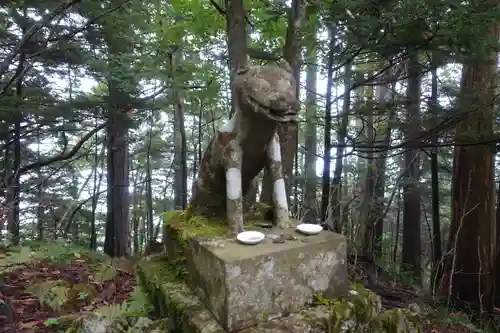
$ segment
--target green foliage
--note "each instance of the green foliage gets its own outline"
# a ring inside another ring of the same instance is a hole
[[[19,265],[24,264],[31,263],[34,259],[34,254],[29,247],[21,247],[17,249],[11,249],[11,251],[7,253],[6,257],[0,257],[0,271],[6,271],[7,269],[11,269]]]
[[[140,265],[136,265],[136,272],[137,282],[141,292],[146,296],[149,304],[151,304],[151,314],[153,318],[164,318],[169,316],[168,310],[169,308],[168,302],[162,290],[156,286],[154,282],[147,277],[143,267]]]
[[[26,292],[33,294],[37,297],[41,304],[45,304],[58,313],[69,300],[69,293],[71,289],[69,284],[65,281],[61,280],[56,280],[54,281],[44,281],[32,284],[26,288]]]
[[[57,319],[51,318],[44,321],[44,326],[48,327],[55,326],[59,325],[59,323]]]
[[[395,263],[391,261],[386,261],[380,263],[383,270],[393,281],[401,284],[410,286],[414,284],[414,279],[413,274],[411,269],[408,265],[401,263]]]
[[[414,304],[408,309],[399,309],[383,310],[379,296],[359,284],[353,284],[347,297],[336,300],[327,300],[318,294],[318,303],[328,307],[330,315],[325,321],[325,327],[328,333],[405,333],[422,332],[420,325],[420,317],[418,307]]]
[[[20,265],[26,265],[44,261],[48,261],[53,263],[68,264],[76,260],[85,258],[87,260],[98,263],[106,259],[105,255],[74,245],[70,245],[65,242],[59,241],[55,241],[51,242],[28,242],[23,246],[10,248],[5,257],[0,257],[0,270],[14,269]]]
[[[94,279],[96,283],[103,283],[107,281],[109,281],[115,278],[117,274],[117,268],[107,262],[102,262],[96,269],[96,271],[94,275]]]
[[[170,180],[173,152],[172,102],[175,88],[185,90],[183,96],[189,170],[199,166],[196,149],[206,146],[208,139],[227,112],[229,103],[225,19],[210,2],[195,0],[174,0],[151,2],[130,1],[110,10],[118,2],[84,1],[45,26],[44,32],[22,46],[33,65],[23,74],[21,94],[12,89],[3,94],[0,115],[2,142],[8,142],[15,118],[19,117],[22,124],[21,166],[52,157],[60,151],[67,151],[87,132],[103,122],[114,104],[135,101],[128,133],[128,149],[132,158],[129,178],[133,184],[131,212],[135,238],[145,234],[148,200],[143,179],[148,164],[152,171],[151,188],[154,214],[172,208]],[[325,31],[332,23],[336,26],[334,64],[343,64],[358,52],[355,61],[356,71],[373,71],[379,68],[378,60],[404,54],[408,48],[419,48],[422,69],[429,66],[429,55],[438,50],[440,62],[464,59],[472,55],[480,56],[491,50],[494,41],[483,37],[499,19],[499,10],[481,7],[478,2],[439,1],[433,0],[386,2],[375,8],[368,1],[339,1],[309,4],[315,11],[304,18],[306,35],[303,41],[309,47],[316,46],[317,58],[307,60],[324,73],[328,40]],[[21,234],[25,239],[43,236],[48,242],[30,242],[0,258],[0,272],[45,260],[62,263],[83,259],[98,263],[94,277],[99,284],[112,279],[117,273],[103,256],[87,250],[91,232],[95,232],[100,248],[105,224],[105,195],[96,195],[96,202],[83,197],[104,191],[100,178],[105,177],[106,135],[102,130],[84,144],[72,161],[61,161],[28,172],[21,179],[22,205],[29,209],[21,212]],[[282,2],[245,0],[249,30],[249,45],[259,51],[281,56],[285,42],[288,7]],[[12,1],[12,8],[1,13],[0,36],[7,41],[2,50],[6,55],[20,40],[21,28],[27,29],[60,4],[55,1],[29,1]],[[167,213],[164,219],[182,226],[185,236],[222,236],[227,230],[223,222]],[[449,217],[451,149],[444,147],[440,151],[441,210],[443,223]],[[454,101],[459,83],[459,65],[457,70],[443,69],[440,74],[439,99]],[[383,266],[397,282],[412,284],[412,278],[405,267],[389,263]],[[399,159],[393,156],[388,164],[385,177],[391,189],[400,171]],[[373,108],[354,96],[352,118],[360,119]],[[93,291],[74,285],[67,293],[67,299],[84,299],[92,297]],[[168,273],[177,278],[185,275],[184,258],[180,253]],[[344,168],[345,188],[351,188],[356,171],[351,172],[352,156],[347,156]],[[175,48],[182,56],[174,70],[166,60]],[[162,308],[167,306],[153,289],[148,292],[149,297]],[[393,139],[399,143],[401,119],[393,123]],[[135,97],[149,95],[160,87],[164,90],[153,99],[136,101]],[[70,223],[61,217],[83,202]],[[5,170],[13,157],[7,149],[1,158]],[[74,36],[72,32],[80,30],[81,23],[95,20],[95,24]],[[157,112],[151,124],[144,124],[145,116],[152,108]],[[52,294],[65,294],[63,286],[46,286]],[[407,100],[394,101],[399,117]],[[429,31],[437,33],[433,40],[426,40],[422,35]],[[421,85],[424,93],[428,93],[429,85],[424,78]],[[442,106],[441,117],[450,112],[451,106]],[[50,36],[50,47],[45,47],[42,36]],[[422,206],[429,205],[428,196],[422,195]],[[129,305],[119,305],[137,314],[145,309],[130,310]],[[422,180],[429,179],[428,170],[423,169]],[[52,299],[34,286],[40,297]],[[390,207],[387,220],[391,220],[395,209]],[[12,73],[5,73],[2,84],[9,80]],[[400,88],[396,88],[396,98],[405,94]],[[321,112],[323,100],[319,97],[317,110]],[[367,98],[366,91],[359,88],[360,97]],[[423,195],[429,186],[421,181]],[[112,88],[123,94],[110,96]],[[23,7],[31,14],[24,18]],[[69,246],[78,242],[86,247]],[[89,181],[81,181],[90,173]],[[392,240],[383,247],[392,247]],[[383,132],[387,125],[376,129]],[[347,8],[355,17],[345,13]],[[143,140],[150,133],[150,140]]]
[[[103,316],[109,320],[115,320],[116,318],[123,317],[128,315],[129,305],[127,301],[122,302],[114,304],[107,305],[103,307],[101,307],[95,310],[95,312],[102,314]]]
[[[148,297],[139,287],[135,287],[133,293],[131,294],[129,299],[120,303],[112,304],[101,307],[94,311],[104,316],[108,320],[112,321],[118,318],[133,317],[137,318],[140,317],[148,317],[153,308]]]
[[[229,231],[227,224],[222,221],[214,221],[201,216],[193,216],[189,207],[184,211],[175,211],[163,213],[164,227],[172,226],[180,231],[182,234],[183,239],[187,239],[198,236],[213,237],[219,237],[228,235]]]
[[[498,325],[490,325],[491,323],[486,320],[479,322],[471,315],[458,311],[454,311],[451,309],[443,307],[436,310],[436,318],[441,322],[456,326],[460,326],[467,329],[471,332],[482,333],[490,333],[489,327],[498,327]]]

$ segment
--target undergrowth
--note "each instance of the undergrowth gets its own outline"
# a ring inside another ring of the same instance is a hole
[[[386,310],[382,309],[381,301],[378,295],[367,289],[363,285],[357,284],[352,284],[348,296],[342,299],[330,300],[324,298],[320,295],[317,295],[317,302],[322,305],[327,306],[330,314],[324,323],[325,332],[330,333],[422,333],[420,311],[416,303],[407,309],[394,309]]]
[[[7,255],[0,257],[0,272],[7,272],[17,267],[35,265],[43,261],[69,265],[77,260],[84,260],[92,265],[92,283],[83,283],[73,284],[60,279],[49,281],[37,281],[29,285],[25,291],[35,296],[43,304],[58,312],[64,313],[67,305],[83,300],[91,300],[97,293],[95,286],[114,279],[118,272],[108,257],[81,247],[68,245],[63,242],[32,242],[23,246],[8,249]],[[359,284],[352,284],[348,296],[342,299],[328,300],[317,294],[317,304],[328,307],[328,317],[322,324],[326,333],[423,333],[421,323],[428,321],[430,317],[428,313],[423,313],[415,303],[405,309],[383,309],[379,296]],[[137,322],[144,318],[155,322],[170,315],[182,321],[182,312],[167,300],[162,289],[147,277],[140,265],[135,265],[135,271],[137,284],[128,299],[119,303],[105,305],[93,310],[93,314],[119,328],[119,332],[137,332],[130,327],[137,327]],[[475,322],[471,316],[444,308],[433,310],[432,320],[464,327],[473,332],[488,333],[488,327],[491,323]],[[177,264],[156,266],[164,268],[169,272],[155,271],[155,275],[162,276],[162,284],[169,281],[181,280],[186,273],[183,257],[179,256]],[[389,275],[401,282],[412,283],[411,278],[402,267],[387,267]],[[81,333],[81,320],[75,320],[68,326],[64,325],[66,333]],[[57,318],[47,319],[44,325],[56,327],[62,325]]]
[[[9,247],[8,250],[7,255],[0,257],[0,271],[4,272],[14,268],[20,265],[27,265],[47,261],[53,263],[64,264],[68,264],[77,259],[84,259],[94,263],[102,262],[108,260],[108,257],[104,255],[79,246],[69,245],[64,241],[59,241],[46,242],[26,242],[23,246]]]
[[[74,265],[80,263],[84,264],[89,275],[89,283],[71,283],[63,279],[45,280],[39,279],[31,282],[24,291],[36,297],[40,303],[52,309],[55,313],[59,313],[62,317],[46,319],[43,323],[46,327],[50,327],[59,332],[81,332],[83,328],[82,319],[77,313],[73,313],[75,303],[84,304],[92,304],[92,299],[98,295],[99,287],[112,280],[117,276],[118,270],[110,258],[102,254],[91,251],[85,248],[66,244],[65,242],[58,241],[50,243],[38,242],[31,242],[18,247],[9,247],[6,252],[0,256],[0,272],[6,274],[22,267],[36,271],[40,269],[44,270],[52,265]],[[92,316],[99,316],[100,320],[112,323],[113,327],[121,329],[115,331],[136,333],[134,328],[131,332],[126,327],[136,327],[141,318],[147,319],[154,310],[149,299],[139,286],[135,286],[128,299],[119,303],[103,305],[86,314]]]

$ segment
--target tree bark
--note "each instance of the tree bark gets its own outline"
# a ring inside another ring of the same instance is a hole
[[[431,178],[432,200],[432,261],[431,284],[430,290],[433,295],[435,291],[435,282],[439,280],[439,268],[442,256],[441,232],[440,219],[439,183],[438,174],[438,156],[439,148],[437,147],[438,139],[436,134],[431,141],[435,145],[432,149],[431,154]],[[437,66],[433,66],[431,73],[431,91],[430,106],[433,113],[435,127],[438,123],[438,87]]]
[[[375,187],[374,201],[371,216],[371,220],[369,223],[374,225],[373,242],[373,252],[378,258],[382,258],[382,240],[384,228],[384,202],[386,183],[386,165],[388,150],[384,150],[379,153],[375,162],[377,177],[377,181]],[[389,82],[380,86],[379,85],[377,92],[377,99],[381,106],[381,109],[388,109],[387,122],[384,130],[377,129],[377,133],[382,132],[382,140],[378,139],[376,140],[376,144],[380,144],[383,146],[389,146],[391,140],[392,128],[396,113],[396,108],[394,104],[394,96],[391,91],[395,91],[395,84],[392,84],[392,90],[388,89]],[[391,71],[387,71],[387,75],[384,75],[384,82],[387,82],[391,79],[392,75]]]
[[[230,80],[231,94],[231,107],[230,116],[234,115],[236,99],[234,98],[233,81],[234,74],[241,68],[245,67],[246,63],[247,49],[247,39],[245,15],[244,0],[225,0],[226,14],[226,24],[227,40],[229,59]]]
[[[421,201],[420,197],[419,180],[419,149],[410,149],[404,153],[404,168],[403,201],[403,227],[402,262],[408,269],[412,271],[413,276],[417,283],[421,280],[421,258],[420,219],[420,205]],[[418,62],[418,50],[409,50],[408,73],[407,104],[408,117],[406,124],[406,138],[410,139],[417,136],[420,129],[420,68]]]
[[[174,173],[174,205],[175,209],[180,210],[186,209],[187,205],[187,152],[186,133],[184,121],[184,100],[182,92],[178,86],[174,84],[173,90],[174,108],[174,140],[175,144]],[[171,56],[170,63],[172,78],[175,78],[178,64],[181,60],[182,54],[177,52]]]
[[[322,221],[326,221],[331,227],[331,221],[328,221],[331,214],[329,207],[330,201],[330,179],[331,157],[331,129],[332,119],[331,112],[332,98],[333,78],[334,70],[333,68],[334,56],[335,34],[336,30],[334,26],[329,26],[329,45],[327,59],[327,75],[326,98],[326,103],[324,119],[325,126],[324,141],[323,173],[322,178],[321,212]]]
[[[317,61],[316,38],[314,38],[312,43],[307,46],[307,57],[308,61],[306,73],[306,112],[305,145],[306,150],[305,154],[304,169],[305,180],[304,183],[304,200],[303,207],[306,212],[302,220],[307,223],[315,223],[317,218],[317,181],[316,168],[317,158],[316,154],[317,146],[317,100],[316,95],[317,91],[316,87],[317,83],[317,71],[318,69],[316,65]],[[316,32],[314,29],[313,36],[316,37]]]
[[[342,116],[339,120],[339,127],[337,139],[338,143],[337,148],[337,152],[335,162],[335,166],[332,183],[331,185],[330,204],[332,211],[332,221],[334,232],[341,233],[342,229],[341,210],[340,199],[342,195],[342,173],[345,147],[351,100],[351,95],[350,93],[352,77],[352,64],[350,61],[344,68],[344,90],[345,92],[342,111]]]
[[[454,149],[452,177],[452,213],[447,250],[443,265],[443,273],[439,286],[439,295],[447,297],[458,306],[466,304],[473,309],[491,311],[493,306],[494,265],[495,261],[495,232],[494,199],[493,146],[488,144],[460,145],[475,140],[488,140],[492,137],[493,115],[493,107],[495,98],[497,54],[490,51],[487,55],[474,57],[466,62],[463,67],[459,100],[460,112],[469,112],[468,118],[457,125],[455,137],[457,145]],[[489,31],[491,40],[499,40],[498,25]]]
[[[286,39],[283,53],[283,57],[290,65],[293,71],[295,80],[297,84],[296,92],[296,96],[299,97],[300,85],[300,70],[302,61],[301,57],[302,37],[301,29],[306,10],[306,5],[304,0],[292,0],[291,8],[288,12],[288,17]],[[282,169],[287,196],[288,205],[290,207],[293,179],[294,159],[298,141],[298,126],[296,122],[279,123],[277,130],[279,136],[282,159]],[[271,188],[269,178],[269,174],[266,170],[264,174],[263,186],[260,201],[271,204]]]
[[[118,16],[110,23],[110,18],[103,23],[103,31],[111,60],[108,65],[111,74],[107,79],[109,98],[108,110],[107,139],[107,214],[105,233],[104,252],[111,257],[128,256],[129,236],[129,206],[130,202],[129,187],[129,164],[128,137],[129,119],[127,113],[130,109],[131,96],[135,91],[136,85],[130,65],[123,57],[131,53],[133,48],[128,37],[134,33],[125,20],[129,10],[125,5],[115,12]],[[117,5],[113,0],[109,6]]]

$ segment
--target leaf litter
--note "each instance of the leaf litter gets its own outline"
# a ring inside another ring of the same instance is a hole
[[[54,327],[62,317],[92,311],[101,307],[122,302],[128,299],[136,286],[135,276],[131,270],[116,268],[108,262],[97,264],[90,258],[75,252],[73,259],[62,262],[52,261],[48,259],[36,260],[24,263],[17,263],[8,269],[2,268],[0,275],[0,333],[31,333],[54,332]],[[1,259],[5,258],[5,253]]]
[[[36,254],[27,248],[21,248],[18,254],[11,259],[0,250],[0,333],[36,333],[55,332],[54,326],[62,318],[69,315],[73,316],[90,312],[106,306],[120,303],[129,299],[136,285],[135,277],[130,267],[130,262],[118,262],[119,269],[108,261],[97,263],[95,259],[76,251],[71,252],[70,259],[63,262],[54,260],[54,256],[41,255],[37,258]],[[478,332],[478,330],[454,323],[433,320],[423,322],[423,332],[428,333],[461,333]],[[383,303],[398,307],[402,303],[395,300],[394,289],[404,291],[405,288],[395,288],[394,284],[379,283],[375,289],[373,284],[366,286],[381,296]],[[384,289],[393,291],[392,295],[384,293]],[[359,267],[359,263],[355,264],[350,263],[350,267]],[[402,294],[413,294],[409,289]],[[1,264],[6,262],[10,263],[10,267]]]

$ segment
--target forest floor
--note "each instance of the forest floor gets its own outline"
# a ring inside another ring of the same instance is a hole
[[[129,298],[134,289],[135,283],[134,273],[125,268],[112,265],[97,256],[92,257],[84,253],[66,248],[50,246],[42,251],[31,252],[23,248],[15,258],[16,263],[5,271],[0,264],[0,329],[0,333],[8,332],[31,333],[54,332],[61,319],[78,313],[92,311],[107,305],[119,303]],[[0,253],[0,261],[6,257],[6,253]],[[2,302],[8,302],[11,311]]]
[[[0,333],[37,333],[56,332],[62,318],[74,316],[79,313],[89,312],[102,307],[120,303],[132,296],[136,282],[130,263],[118,262],[111,264],[103,256],[75,249],[69,246],[53,245],[35,249],[22,247],[14,257],[0,248]],[[425,333],[455,333],[486,332],[474,328],[467,318],[461,314],[447,313],[433,319],[425,318],[423,326]],[[393,293],[388,297],[384,297],[384,287],[379,283],[375,286],[385,305],[398,305]],[[409,295],[411,291],[405,291],[404,287],[392,284],[386,289],[397,290],[396,295]]]

